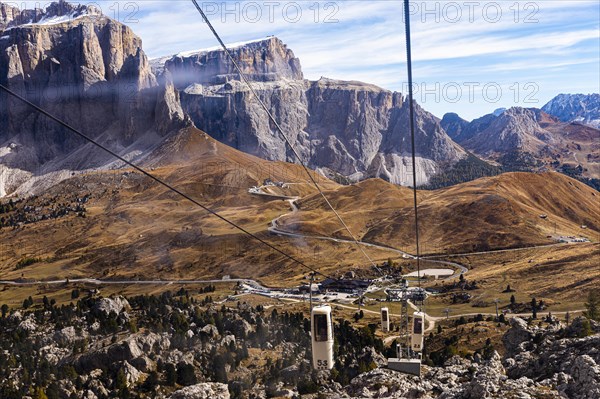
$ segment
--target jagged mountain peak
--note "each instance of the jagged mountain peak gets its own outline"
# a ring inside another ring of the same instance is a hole
[[[12,16],[23,13],[5,7],[6,22],[15,25],[0,42],[0,81],[20,92],[30,85],[41,86],[41,106],[95,137],[102,137],[120,150],[131,151],[132,145],[141,144],[134,149],[140,157],[169,132],[173,123],[179,126],[190,121],[216,139],[235,148],[269,160],[299,162],[278,130],[244,83],[224,51],[217,47],[183,52],[149,61],[142,50],[142,41],[129,28],[107,17],[87,18],[89,10],[62,3],[53,3],[37,22],[68,18],[67,23],[18,24]],[[273,36],[227,46],[232,56],[278,123],[301,158],[313,168],[333,171],[354,180],[379,176],[398,184],[409,184],[412,166],[408,124],[408,105],[401,93],[392,92],[368,83],[322,78],[316,81],[305,80],[299,60],[281,39]],[[96,168],[106,164],[105,160],[81,155],[72,156],[69,166],[57,161],[58,157],[80,151],[81,145],[64,132],[46,121],[28,118],[32,112],[15,106],[0,121],[0,148],[13,142],[30,153],[17,156],[13,150],[0,158],[0,162],[31,177],[31,170],[79,169],[93,161]],[[466,152],[449,138],[436,117],[416,105],[416,141],[418,184],[427,184],[431,176],[449,168],[467,156]],[[47,95],[66,83],[70,90],[69,97],[51,101]],[[143,139],[148,131],[154,134],[150,140]],[[5,192],[19,185],[13,182]]]
[[[468,140],[465,145],[480,154],[487,154],[503,152],[509,152],[517,150],[529,152],[537,152],[545,145],[543,141],[551,140],[550,135],[539,125],[537,112],[533,109],[520,107],[513,107],[508,109],[491,121],[488,127]]]
[[[49,3],[44,9],[38,8],[21,10],[13,5],[6,3],[0,3],[0,30],[9,30],[15,27],[34,26],[46,26],[72,22],[80,19],[84,17],[94,17],[92,18],[104,17],[100,9],[93,5],[87,5],[70,3],[66,1],[60,0],[60,1]]]
[[[463,132],[468,126],[469,122],[461,118],[458,114],[454,113],[446,113],[442,118],[440,122],[441,125],[446,132],[454,141],[458,142]]]

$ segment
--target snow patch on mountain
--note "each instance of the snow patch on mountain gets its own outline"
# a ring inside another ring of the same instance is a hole
[[[185,51],[165,56],[154,58],[149,60],[150,65],[153,72],[158,74],[163,73],[166,62],[176,57],[185,58],[216,51],[222,51],[222,46],[219,45],[201,49]],[[227,43],[225,45],[228,50],[236,49],[250,44],[262,42],[273,39],[272,35],[267,37],[259,38],[241,42]]]
[[[203,54],[209,52],[222,50],[222,46],[218,45],[219,46],[214,46],[207,48],[196,50],[187,51],[181,52],[175,55],[179,57],[189,57],[195,55]],[[267,37],[246,41],[231,43],[225,45],[228,50],[238,48],[250,44],[269,40],[273,37],[271,36]]]

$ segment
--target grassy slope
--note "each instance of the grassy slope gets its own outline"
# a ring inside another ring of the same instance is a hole
[[[597,242],[600,229],[600,194],[585,185],[558,173],[533,174],[529,173],[509,173],[498,176],[486,178],[439,190],[419,192],[420,231],[424,253],[454,253],[554,243],[547,235],[554,235],[555,226],[558,235],[583,235]],[[327,193],[333,204],[349,223],[352,230],[366,241],[390,245],[414,251],[414,212],[412,208],[412,192],[406,188],[395,187],[381,180],[370,180],[348,187],[343,187]],[[284,219],[286,224],[297,230],[308,231],[314,234],[331,234],[331,222],[316,196],[312,195],[300,201],[301,211],[296,215]],[[548,214],[548,219],[539,218],[540,214]],[[588,226],[587,230],[580,229],[583,224]]]

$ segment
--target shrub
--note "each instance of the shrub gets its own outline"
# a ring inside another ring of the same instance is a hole
[[[31,265],[41,262],[42,260],[41,258],[37,258],[27,257],[29,258],[24,258],[18,261],[15,267],[15,270],[19,270]]]

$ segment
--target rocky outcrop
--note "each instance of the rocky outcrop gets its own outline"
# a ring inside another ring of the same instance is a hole
[[[75,342],[82,338],[82,334],[77,332],[74,326],[66,327],[55,333],[53,338],[56,343],[64,347],[71,345]]]
[[[529,327],[522,319],[513,319],[510,330],[506,334],[503,339],[507,352],[504,362],[506,373],[510,378],[530,378],[544,385],[553,386],[565,397],[586,399],[598,397],[600,393],[600,333],[582,338],[562,338],[569,335],[569,330],[560,329],[559,326],[543,329],[535,327]],[[573,321],[575,324],[586,319],[580,318]],[[595,324],[594,329],[600,330]]]
[[[151,364],[146,357],[152,353],[158,353],[168,350],[171,343],[168,337],[162,336],[154,333],[146,334],[135,334],[120,342],[96,350],[92,350],[78,358],[74,364],[77,369],[84,372],[89,372],[96,369],[101,369],[107,365],[116,362],[127,362],[131,365],[134,364],[141,368],[145,365]],[[151,365],[148,369],[152,369]]]
[[[21,321],[18,327],[19,330],[30,333],[35,331],[38,327],[33,317],[31,315],[22,321]]]
[[[387,369],[379,369],[357,376],[345,390],[350,397],[373,398],[437,398],[442,399],[467,398],[471,399],[488,398],[502,398],[511,397],[518,391],[522,398],[532,398],[536,397],[559,398],[558,394],[550,392],[548,388],[527,378],[522,378],[515,380],[506,379],[499,355],[495,353],[491,359],[480,363],[467,360],[457,357],[450,359],[444,368],[426,368],[421,378],[398,373]],[[335,398],[335,394],[331,393],[326,397]]]
[[[123,374],[125,378],[125,382],[126,386],[131,388],[138,384],[138,382],[146,377],[145,375],[126,361],[124,361],[122,366],[120,370]]]
[[[131,333],[131,325],[121,318],[115,319],[97,312],[101,298],[87,298],[76,305],[66,305],[45,312],[16,312],[3,319],[0,338],[11,347],[0,351],[0,362],[10,365],[0,375],[0,392],[14,388],[27,390],[28,376],[35,378],[47,371],[52,383],[47,386],[48,397],[123,397],[123,389],[153,397],[178,399],[248,397],[298,397],[336,399],[340,398],[443,399],[521,398],[526,399],[597,399],[600,395],[600,324],[582,317],[575,318],[568,327],[550,316],[543,323],[514,318],[503,338],[504,358],[496,351],[478,351],[471,355],[450,357],[442,366],[431,367],[423,364],[421,378],[386,369],[386,358],[375,345],[344,345],[347,349],[338,355],[335,371],[312,372],[305,328],[306,322],[301,313],[271,312],[244,304],[232,307],[192,306],[181,297],[163,294],[159,297],[131,297],[131,316],[145,332]],[[336,335],[353,337],[351,342],[368,342],[365,338],[373,336],[369,329],[355,329],[348,321],[345,328],[336,323]],[[37,319],[35,328],[26,332],[19,327],[24,321]],[[256,335],[241,320],[256,327]],[[102,325],[95,333],[92,328],[92,322]],[[363,373],[365,366],[373,370]],[[230,381],[226,385],[216,381]]]
[[[529,329],[527,324],[522,318],[515,317],[510,320],[511,329],[503,336],[503,343],[506,349],[509,356],[515,353],[518,353],[521,349],[521,345],[530,341],[532,337],[532,333]]]
[[[130,306],[128,302],[125,298],[119,296],[112,298],[102,298],[98,300],[95,306],[95,311],[103,313],[108,316],[112,313],[119,315],[122,311],[130,309]]]

